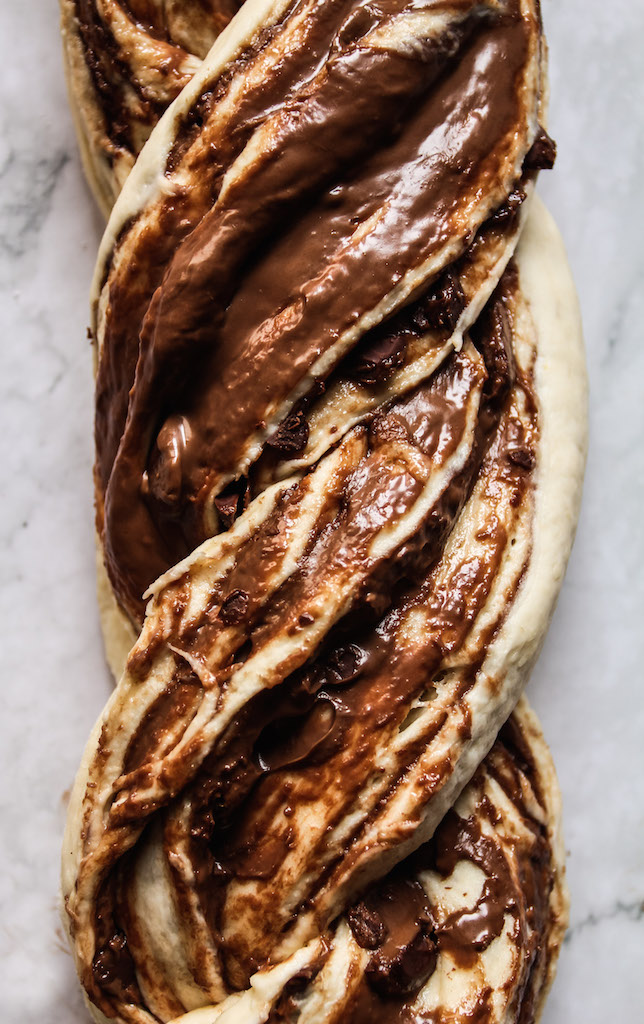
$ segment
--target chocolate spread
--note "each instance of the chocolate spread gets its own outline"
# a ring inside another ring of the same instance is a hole
[[[465,251],[477,229],[508,193],[506,159],[518,136],[530,148],[521,96],[530,49],[529,27],[513,2],[502,15],[479,5],[461,14],[444,34],[402,50],[372,44],[370,35],[408,12],[405,0],[361,7],[344,2],[303,3],[286,13],[284,32],[302,9],[307,8],[307,49],[288,49],[277,70],[246,91],[237,110],[218,128],[217,147],[194,193],[162,201],[156,227],[142,233],[137,250],[137,281],[122,272],[113,277],[98,374],[96,428],[99,512],[108,569],[119,600],[135,619],[141,619],[145,587],[215,530],[217,497],[267,446],[292,454],[302,450],[307,439],[306,415],[295,407],[274,434],[265,425],[323,359],[327,376],[345,357],[349,376],[368,384],[390,372],[400,358],[405,336],[373,339],[353,358],[361,317],[373,310],[414,267],[449,250],[448,262]],[[428,286],[417,324],[454,326],[460,307],[458,288],[448,270]],[[227,69],[209,115],[212,122],[236,75],[263,61],[283,27],[277,26]],[[251,134],[270,124],[263,150],[221,194],[221,182]],[[489,201],[477,205],[483,182],[490,189]],[[354,341],[342,341],[355,328]]]

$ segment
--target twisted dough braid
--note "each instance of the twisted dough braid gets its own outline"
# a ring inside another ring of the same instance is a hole
[[[251,977],[249,988],[185,1014],[182,1009],[216,999],[198,934],[184,917],[187,891],[173,880],[178,849],[159,845],[154,837],[136,870],[126,874],[128,890],[123,906],[136,965],[136,981],[124,964],[124,946],[116,939],[95,958],[94,973],[104,984],[97,1001],[109,1019],[148,1021],[175,1018],[185,1024],[274,1024],[287,1020],[302,1024],[418,1020],[442,1024],[484,1019],[489,1024],[536,1020],[547,994],[567,919],[557,784],[551,760],[534,716],[522,701],[480,768],[438,828],[433,838],[384,879],[368,887],[338,920],[275,966],[267,966]],[[170,916],[163,904],[175,883]]]
[[[413,496],[411,515],[446,515],[446,500],[463,465],[477,465],[476,481],[429,568],[423,561],[427,538],[398,506],[391,511],[395,521],[370,513],[361,495],[354,512],[372,525],[359,561],[336,556],[356,534],[351,508],[352,488],[372,472],[361,473],[362,460],[375,458],[360,427],[309,474],[275,483],[253,500],[229,531],[207,542],[155,584],[142,634],[130,657],[128,667],[89,744],[70,815],[64,886],[79,970],[91,999],[110,1020],[168,1019],[203,1002],[217,1004],[231,991],[243,990],[258,964],[286,960],[333,922],[370,881],[377,880],[429,837],[489,747],[518,694],[543,633],[567,553],[581,456],[562,413],[561,392],[579,371],[561,340],[575,330],[574,320],[546,321],[538,331],[516,279],[504,299],[510,311],[517,375],[481,461],[472,461],[473,417],[483,416],[484,362],[471,342],[412,399],[391,406],[390,421],[427,395],[460,393],[468,410],[441,466],[397,431],[390,441],[386,413],[371,434],[397,449],[384,463],[415,471],[425,486]],[[518,277],[536,310],[562,277],[551,227],[538,217],[519,248]],[[570,378],[559,372],[541,382],[539,426],[525,446],[532,402],[526,400],[526,380],[539,378],[541,359],[551,372],[561,356]],[[376,595],[384,558],[389,597],[347,618],[347,592]],[[552,257],[553,279],[541,281],[543,245]],[[409,574],[408,554],[415,571],[392,584],[392,565]],[[410,524],[422,547],[410,545]],[[440,403],[440,434],[448,420]],[[338,505],[346,512],[333,526]]]
[[[466,884],[460,914],[510,875],[513,889],[493,936],[472,944],[455,990],[443,993],[451,924],[416,857],[477,769],[514,706],[541,641],[565,565],[576,516],[583,455],[584,378],[574,297],[558,236],[543,209],[529,210],[535,173],[555,157],[544,130],[541,22],[533,0],[372,5],[342,0],[248,0],[154,131],[116,203],[102,246],[95,282],[94,331],[97,347],[96,484],[98,527],[117,617],[138,635],[121,680],[88,745],[70,810],[62,876],[67,916],[79,973],[98,1020],[166,1021],[199,1007],[195,1020],[271,1020],[407,1019],[414,999],[429,1022],[480,1011],[488,1021],[531,1021],[547,986],[549,956],[531,958],[558,945],[562,918],[553,802],[514,748],[493,756],[485,771],[516,780],[507,805],[490,781],[477,782],[456,815],[486,836],[472,860],[488,878]],[[530,882],[523,866],[537,851],[545,873],[538,921],[526,913]],[[399,944],[385,904],[414,895]],[[480,861],[488,839],[502,859]],[[539,742],[519,719],[527,747]]]
[[[219,1006],[194,1011],[179,1018],[187,1024],[260,1024],[295,1019],[301,1024],[330,1024],[417,1020],[443,1024],[483,1019],[488,1023],[537,1020],[548,990],[568,914],[563,876],[563,852],[558,827],[558,792],[549,755],[535,718],[522,700],[480,768],[431,839],[393,873],[369,889],[330,930],[298,951],[280,965],[257,973],[245,993],[229,997]]]
[[[107,230],[96,278],[97,393],[96,397],[97,503],[107,568],[119,604],[137,627],[143,618],[142,594],[153,580],[221,526],[218,502],[249,475],[252,495],[270,479],[269,455],[297,455],[299,468],[307,468],[350,427],[429,376],[466,332],[491,294],[516,244],[523,202],[531,188],[540,136],[541,56],[539,24],[532,3],[433,5],[422,14],[398,0],[375,23],[345,0],[302,0],[297,5],[247,3],[170,113],[130,179]],[[371,362],[378,351],[376,380],[364,375],[364,361]],[[306,421],[294,437],[293,419]]]

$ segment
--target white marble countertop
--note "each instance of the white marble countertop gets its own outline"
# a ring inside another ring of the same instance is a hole
[[[2,633],[0,953],[1,1019],[9,1024],[79,1024],[86,1019],[57,917],[57,875],[65,798],[91,725],[111,688],[102,654],[94,596],[91,467],[91,359],[85,336],[88,287],[102,224],[82,179],[62,76],[56,0],[6,0],[0,6],[2,125],[0,149],[0,303],[3,479],[0,534],[3,555],[0,596],[0,629]],[[640,0],[544,0],[542,5],[551,51],[551,131],[560,146],[556,171],[542,175],[540,190],[561,224],[579,289],[586,333],[591,389],[590,450],[581,522],[564,589],[529,691],[553,749],[564,795],[568,869],[572,901],[571,926],[543,1024],[644,1022],[644,516],[644,249],[641,243],[644,225],[644,3]]]

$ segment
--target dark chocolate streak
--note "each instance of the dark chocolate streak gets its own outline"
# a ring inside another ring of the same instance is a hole
[[[163,201],[154,224],[138,242],[137,273],[116,274],[110,286],[110,301],[113,311],[105,326],[105,338],[98,370],[96,394],[96,428],[97,474],[101,491],[105,490],[126,422],[130,388],[134,380],[139,336],[149,303],[181,241],[198,225],[217,197],[224,173],[247,143],[256,124],[265,117],[266,83],[263,75],[254,86],[247,82],[235,108],[235,115],[221,121],[211,116],[216,104],[226,97],[236,73],[242,73],[269,45],[278,28],[262,30],[254,45],[225,70],[213,91],[205,93],[186,115],[180,132],[168,159],[168,168],[174,170],[179,163],[191,177],[191,186]],[[290,89],[303,82],[312,60],[331,45],[338,15],[338,5],[349,8],[351,0],[317,0],[315,15],[307,26],[299,49],[294,49],[278,67],[271,69],[270,98],[275,105],[283,102]],[[199,145],[202,134],[206,136],[203,147]],[[122,235],[127,236],[129,226],[125,225]]]
[[[128,150],[132,149],[131,128],[122,96],[122,82],[127,81],[129,71],[118,56],[118,48],[111,33],[101,20],[96,9],[95,0],[76,0],[76,13],[79,35],[82,43],[86,65],[95,91],[96,99],[103,113],[107,135],[117,148]],[[153,116],[148,103],[148,114]]]
[[[369,25],[349,25],[346,3],[329,4],[323,17],[309,27],[308,84],[284,100],[287,72],[269,78],[245,114],[256,125],[271,112],[272,134],[256,164],[201,219],[193,213],[180,223],[173,252],[153,234],[138,258],[155,266],[149,283],[129,288],[122,307],[119,288],[112,290],[108,329],[98,378],[96,432],[99,487],[105,491],[105,546],[107,565],[119,599],[136,619],[142,614],[141,594],[156,576],[191,550],[212,531],[207,514],[217,491],[236,474],[247,442],[309,372],[316,359],[333,349],[341,335],[386,296],[409,269],[422,263],[452,238],[461,250],[472,240],[461,224],[471,191],[496,178],[521,116],[516,87],[525,68],[528,30],[517,13],[497,15],[476,5],[439,40],[420,44],[410,53],[373,49],[354,41]],[[223,172],[246,141],[234,122],[215,158]],[[403,0],[390,0],[368,16],[383,23],[407,7]],[[142,325],[139,338],[130,330],[117,366],[117,353],[123,342],[121,317]],[[302,49],[294,56],[291,77],[301,82]],[[379,221],[358,240],[354,233],[378,212]],[[292,451],[303,443],[302,424],[293,434]],[[138,364],[123,429],[137,348]],[[133,301],[140,312],[131,319]]]
[[[98,987],[108,1007],[112,998],[129,1002],[142,1003],[141,994],[138,987],[134,963],[130,954],[126,935],[120,926],[126,916],[118,905],[118,873],[113,873],[104,883],[98,895],[95,919],[97,952],[92,963],[92,978],[85,981],[86,988],[90,984]]]
[[[464,437],[469,451],[468,410],[485,379],[485,367],[467,353],[455,354],[431,379],[371,422],[369,429],[359,428],[354,433],[351,457],[325,493],[325,506],[309,534],[306,549],[296,569],[268,599],[266,589],[289,544],[289,523],[305,495],[308,478],[284,492],[271,515],[262,523],[236,557],[235,563],[221,585],[215,587],[202,617],[184,633],[173,638],[173,646],[191,658],[206,659],[230,622],[229,609],[243,604],[243,615],[234,619],[239,626],[229,656],[243,644],[259,651],[273,636],[292,630],[293,616],[307,604],[308,596],[331,571],[335,587],[358,588],[352,601],[352,623],[345,623],[344,631],[353,628],[355,616],[380,617],[390,604],[392,586],[405,578],[423,578],[425,569],[438,555],[470,489],[489,437],[490,421],[479,431],[473,423],[474,435],[470,459],[452,477],[433,508],[426,510],[412,537],[389,558],[375,558],[369,553],[373,539],[387,523],[392,524],[414,507],[423,485],[423,476],[408,463],[391,458],[392,437],[402,447],[409,444],[423,460],[448,460]],[[145,657],[149,659],[159,638],[154,636]],[[355,583],[355,569],[360,569],[359,583]],[[495,405],[497,419],[502,400]]]

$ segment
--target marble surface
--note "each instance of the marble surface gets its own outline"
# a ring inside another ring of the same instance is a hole
[[[86,1019],[57,917],[57,874],[65,800],[89,729],[111,688],[101,649],[94,596],[91,476],[91,358],[86,336],[87,292],[102,224],[83,183],[62,75],[55,0],[0,4],[2,127],[0,135],[0,284],[3,481],[0,532],[2,555],[0,618],[2,635],[0,948],[1,1018],[9,1024],[79,1024]],[[644,334],[644,207],[641,184],[644,177],[644,4],[639,0],[544,0],[542,5],[551,48],[551,129],[560,146],[556,171],[542,176],[540,189],[562,226],[579,289],[586,333],[591,390],[590,450],[582,516],[565,586],[530,689],[556,759],[565,800],[565,827],[572,906],[571,925],[544,1023],[644,1021],[644,628]]]

